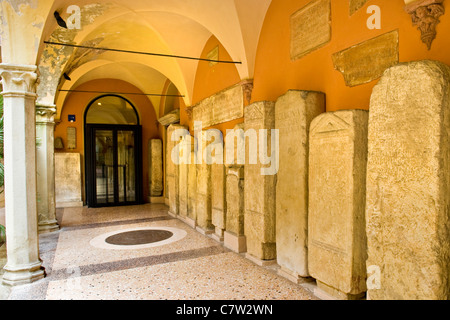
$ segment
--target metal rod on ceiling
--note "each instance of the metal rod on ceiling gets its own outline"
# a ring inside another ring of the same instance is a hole
[[[60,89],[57,91],[64,92],[84,93],[92,93],[109,94],[113,94],[132,95],[141,95],[150,96],[169,97],[178,97],[183,98],[186,96],[182,95],[178,95],[160,94],[156,94],[140,93],[120,92],[100,91],[77,90],[66,90]]]
[[[235,61],[217,60],[201,58],[174,55],[155,53],[143,52],[117,49],[98,47],[87,46],[64,43],[61,43],[48,41],[44,41],[45,44],[62,46],[66,46],[75,48],[90,49],[94,50],[111,51],[115,52],[147,55],[165,57],[178,58],[183,59],[203,61],[210,62],[220,63],[237,64],[242,64],[242,62]]]

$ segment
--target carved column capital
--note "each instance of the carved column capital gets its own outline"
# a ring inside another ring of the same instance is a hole
[[[422,42],[426,44],[429,50],[431,49],[431,45],[435,38],[437,33],[436,28],[440,22],[439,17],[445,13],[445,9],[442,3],[445,0],[419,0],[412,2],[408,3],[405,7],[406,12],[411,15],[412,21],[414,26],[417,26],[421,33],[421,38]]]
[[[2,79],[3,91],[3,95],[30,95],[30,94],[35,96],[36,92],[36,87],[38,83],[38,75],[36,71],[37,67],[36,66],[22,65],[4,64],[0,64],[0,75]]]
[[[36,124],[55,124],[56,107],[54,106],[48,106],[36,105]]]

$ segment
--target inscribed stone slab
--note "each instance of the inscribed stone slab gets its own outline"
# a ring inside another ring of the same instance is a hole
[[[332,55],[332,57],[335,69],[339,71],[343,74],[346,85],[351,87],[370,82],[377,79],[382,76],[385,70],[395,65],[399,62],[399,40],[398,29],[380,36],[376,37]]]
[[[275,127],[279,132],[279,166],[276,189],[276,227],[277,261],[280,266],[302,277],[308,277],[307,253],[308,213],[308,159],[309,137],[309,126],[314,118],[325,111],[325,97],[324,93],[291,90],[277,100],[275,108]]]
[[[363,7],[368,1],[369,0],[349,0],[349,11],[350,15],[352,15],[357,11]]]
[[[366,273],[365,263],[366,259],[365,218],[365,182],[366,178],[368,111],[360,110],[350,110],[326,113],[316,118],[311,124],[310,139],[309,180],[309,237],[308,254],[309,272],[315,279],[340,292],[349,299],[353,297],[358,297],[366,291],[365,279]]]
[[[450,149],[450,67],[439,62],[429,60],[400,64],[388,70],[375,87],[371,99],[369,122],[366,210],[366,226],[368,241],[368,257],[367,266],[373,272],[368,274],[368,295],[370,299],[445,300],[450,297],[449,275],[450,271],[450,218],[448,209],[450,205]]]
[[[299,59],[313,51],[318,49],[328,43],[331,39],[331,0],[314,0],[298,11],[291,16],[290,26],[291,28],[291,59],[295,60]]]
[[[162,141],[159,139],[150,139],[149,142],[149,188],[151,197],[158,197],[162,195],[163,189],[163,180],[162,149]]]
[[[247,238],[247,253],[260,260],[272,260],[276,258],[275,210],[275,199],[276,175],[261,175],[261,169],[263,166],[259,161],[255,164],[249,163],[249,147],[247,143],[246,150],[245,175],[245,211],[244,222],[245,234]],[[274,129],[275,123],[275,103],[267,101],[253,103],[245,108],[245,132],[252,129],[258,132],[262,129],[268,130],[268,150],[270,150],[271,135],[270,130]]]
[[[244,115],[244,93],[242,85],[238,84],[203,100],[193,107],[193,117],[194,121],[202,121],[202,128],[208,127],[233,120],[242,118]]]
[[[82,199],[81,180],[81,159],[79,153],[55,153],[55,196],[57,207],[63,207],[66,205],[72,206],[76,205],[81,206],[83,205]]]

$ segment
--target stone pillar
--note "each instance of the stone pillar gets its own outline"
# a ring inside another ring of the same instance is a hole
[[[38,223],[38,229],[40,233],[50,232],[60,229],[56,219],[55,180],[55,167],[54,144],[54,126],[55,128],[54,116],[56,113],[56,107],[40,106],[36,106],[36,136],[37,140],[36,153],[37,179],[37,201]]]
[[[214,227],[212,224],[212,213],[211,192],[212,188],[211,183],[211,164],[208,164],[203,157],[208,142],[206,133],[202,132],[201,136],[202,142],[198,148],[196,157],[201,164],[197,164],[197,180],[196,187],[197,191],[196,198],[196,208],[197,226],[197,230],[203,234],[212,234],[214,231]]]
[[[162,141],[159,139],[150,139],[149,142],[148,154],[149,164],[148,171],[149,177],[149,183],[150,203],[164,202],[161,198],[163,194],[163,167],[162,163],[163,159]]]
[[[450,184],[450,67],[439,62],[431,61],[419,61],[398,65],[387,70],[373,91],[371,99],[369,121],[366,208],[366,227],[368,242],[367,276],[368,298],[386,300],[394,299],[445,300],[450,298],[450,218],[449,214],[450,200],[449,194]]]
[[[263,144],[259,143],[259,139],[255,139],[258,141],[252,141],[246,145],[246,157],[244,173],[245,177],[245,210],[244,223],[245,233],[247,240],[247,258],[261,265],[275,262],[276,256],[275,204],[276,175],[263,175],[261,171],[264,166],[260,163],[259,159],[253,163],[249,159],[256,154],[249,151],[256,143],[259,151]],[[265,101],[253,103],[245,108],[245,132],[253,131],[259,138],[263,130],[268,130],[267,137],[268,150],[270,150],[271,132],[275,125],[275,116],[274,118],[275,104],[272,102]]]
[[[4,103],[4,127],[5,181],[5,217],[7,245],[7,263],[4,268],[3,283],[12,286],[25,284],[44,278],[44,273],[39,255],[37,207],[36,198],[36,123],[35,104],[36,98],[35,89],[37,77],[35,66],[0,64],[0,75],[2,79]]]
[[[367,256],[365,228],[365,189],[367,157],[367,143],[368,111],[362,110],[350,110],[324,113],[312,121],[310,133],[309,172],[308,265],[311,276],[316,279],[318,288],[315,295],[319,296],[324,293],[338,299],[349,300],[359,299],[365,296],[366,288],[366,272],[365,263]]]
[[[325,111],[325,97],[323,93],[291,90],[277,100],[275,107],[275,127],[280,133],[279,151],[280,155],[276,189],[276,223],[277,261],[280,266],[279,274],[296,283],[307,281],[309,276],[307,259],[308,253],[308,173],[309,127],[314,118]]]
[[[244,175],[244,165],[239,166],[237,165],[227,168],[226,183],[226,200],[227,204],[226,209],[226,230],[224,233],[224,245],[235,252],[242,253],[247,251],[246,242],[246,238],[244,232]]]

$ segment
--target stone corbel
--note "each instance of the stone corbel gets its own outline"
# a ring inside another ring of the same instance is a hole
[[[411,15],[412,21],[414,26],[417,26],[421,33],[421,38],[422,42],[426,44],[429,50],[431,49],[431,45],[435,38],[437,33],[436,28],[440,22],[439,17],[445,13],[445,9],[442,3],[445,0],[425,0],[409,1],[405,0],[406,5],[404,10]]]

